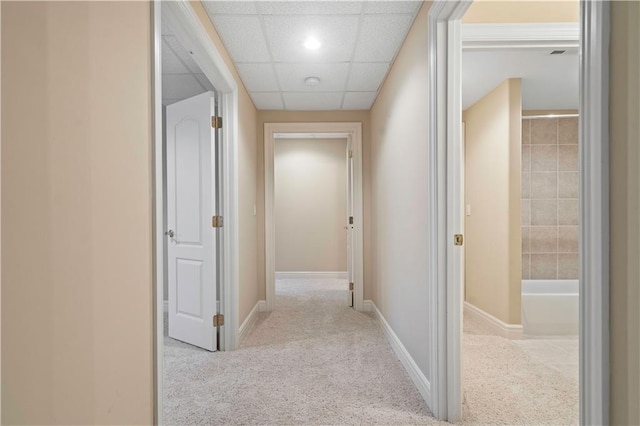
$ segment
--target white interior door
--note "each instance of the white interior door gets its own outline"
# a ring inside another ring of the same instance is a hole
[[[353,167],[352,142],[350,136],[347,140],[346,154],[347,168],[347,212],[346,222],[347,238],[347,264],[349,289],[348,294],[348,306],[354,307],[354,240],[354,228],[353,224],[354,216],[354,208]]]
[[[169,337],[212,351],[217,349],[217,333],[212,321],[216,312],[216,228],[212,228],[212,217],[215,211],[216,168],[215,163],[215,132],[211,124],[215,108],[215,95],[208,92],[170,105],[166,109],[167,165],[167,231],[168,293],[169,311]]]

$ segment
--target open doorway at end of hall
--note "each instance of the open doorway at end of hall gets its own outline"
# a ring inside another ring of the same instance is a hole
[[[327,135],[319,134],[312,138],[301,135],[280,135],[275,139],[274,152],[275,284],[275,309],[286,308],[287,302],[299,301],[296,296],[307,297],[310,303],[328,305],[324,307],[353,306],[353,292],[350,288],[351,237],[353,224],[348,224],[352,206],[350,142],[344,135]]]

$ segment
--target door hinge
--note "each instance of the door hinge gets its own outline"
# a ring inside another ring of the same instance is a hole
[[[219,327],[224,325],[224,315],[220,314],[217,314],[213,316],[213,326],[215,327]]]
[[[212,227],[215,228],[222,228],[223,226],[223,217],[221,216],[213,216],[212,219]]]
[[[354,284],[355,283],[351,282],[349,284],[349,289],[350,291],[354,291]]]
[[[464,241],[463,236],[462,234],[455,234],[454,237],[454,245],[458,246],[462,246]]]
[[[350,216],[349,219],[349,224],[352,225],[354,224],[354,220],[353,216]]]
[[[349,158],[352,158],[353,156],[353,151],[351,150],[349,150],[348,155]]]
[[[217,129],[223,128],[222,127],[222,117],[216,116],[212,116],[211,119],[211,124],[212,128]]]

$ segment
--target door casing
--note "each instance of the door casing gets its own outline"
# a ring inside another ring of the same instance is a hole
[[[429,253],[429,307],[431,314],[430,334],[432,399],[430,406],[435,416],[442,420],[457,421],[461,416],[462,393],[461,384],[461,337],[462,293],[458,275],[462,256],[454,251],[453,236],[460,227],[464,213],[458,203],[462,175],[457,164],[458,152],[456,145],[460,141],[461,81],[460,63],[462,44],[461,19],[471,2],[466,0],[434,0],[429,13],[429,68],[430,82],[429,151],[430,155],[429,212],[431,238]],[[609,2],[580,0],[580,117],[579,121],[580,201],[579,211],[580,267],[580,424],[609,424],[609,201],[608,138]]]
[[[275,223],[274,200],[274,143],[277,134],[312,134],[327,137],[338,135],[348,138],[352,146],[353,156],[353,205],[354,227],[352,232],[353,254],[354,308],[359,311],[364,311],[363,302],[364,296],[363,281],[364,277],[363,260],[363,182],[362,159],[362,123],[331,122],[329,123],[264,123],[264,174],[265,196],[265,270],[266,292],[266,310],[270,311],[274,309],[275,295]]]

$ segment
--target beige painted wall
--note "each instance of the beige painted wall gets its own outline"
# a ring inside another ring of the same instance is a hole
[[[280,272],[289,271],[347,271],[347,259],[346,240],[347,194],[346,139],[308,139],[304,140],[284,139],[276,139],[274,148],[275,162],[274,172],[275,242],[275,270]]]
[[[257,217],[254,213],[254,208],[257,203],[257,187],[258,181],[257,174],[257,137],[255,124],[257,119],[257,111],[244,86],[231,59],[200,1],[192,1],[191,4],[232,74],[238,85],[238,97],[239,107],[238,124],[238,175],[239,193],[238,197],[239,243],[239,303],[240,307],[239,316],[240,324],[244,321],[258,301],[260,291],[258,277],[257,260],[258,226]]]
[[[508,324],[521,324],[521,266],[522,262],[521,201],[521,79],[507,79],[465,111],[463,118],[466,130],[465,149],[465,204],[471,207],[471,216],[465,216],[465,255],[466,271],[465,300]]]
[[[610,184],[610,227],[611,231],[610,313],[611,346],[610,351],[611,386],[611,425],[640,425],[640,225],[640,30],[638,24],[640,20],[640,2],[614,1],[611,6],[611,17],[610,138],[611,177]]]
[[[142,2],[2,2],[2,265],[2,424],[149,424],[153,418],[152,238],[150,5]]]
[[[265,300],[265,291],[264,211],[264,123],[304,122],[362,122],[363,164],[363,178],[364,264],[364,298],[369,300],[372,296],[373,267],[372,250],[373,244],[370,211],[371,211],[370,146],[371,141],[369,111],[258,111],[257,126],[258,154],[258,238],[258,266],[259,298]]]
[[[428,177],[428,106],[429,80],[427,51],[428,35],[427,14],[431,3],[426,3],[422,7],[384,83],[371,112],[371,182],[372,186],[371,229],[373,287],[371,297],[401,341],[427,378],[430,379],[428,341],[429,337],[422,325],[429,323],[429,313],[426,304],[428,297],[428,271],[426,266],[429,240],[427,187]]]
[[[544,23],[579,22],[579,0],[539,0],[535,1],[527,0],[474,0],[472,4],[463,17],[463,23]]]

